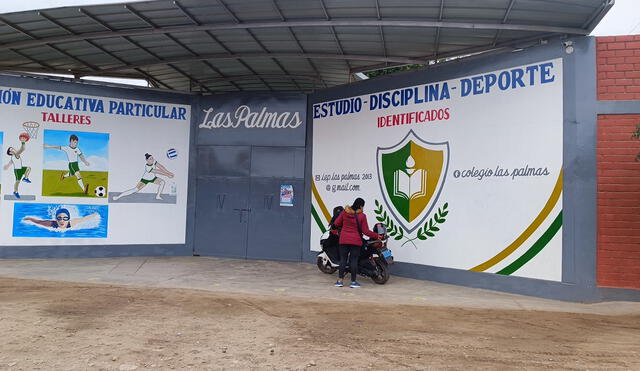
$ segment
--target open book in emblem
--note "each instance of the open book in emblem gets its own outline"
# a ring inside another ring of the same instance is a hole
[[[394,185],[393,190],[394,196],[404,198],[408,200],[422,197],[427,194],[427,188],[426,184],[427,178],[427,172],[423,169],[415,169],[415,160],[410,155],[406,161],[407,170],[396,170],[394,173]]]

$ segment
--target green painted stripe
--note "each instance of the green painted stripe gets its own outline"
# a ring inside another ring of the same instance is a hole
[[[312,204],[312,210],[311,208],[312,215],[321,231],[324,233],[326,232],[326,229],[322,223],[320,218],[314,206]]]
[[[495,273],[503,275],[509,275],[515,272],[532,259],[544,248],[555,235],[562,226],[562,210],[549,227],[537,241],[521,256],[513,262],[501,270]]]

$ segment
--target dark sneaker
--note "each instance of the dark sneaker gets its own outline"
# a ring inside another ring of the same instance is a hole
[[[23,178],[23,182],[28,183],[33,183],[27,178]]]
[[[88,194],[89,186],[89,184],[87,184],[85,185],[84,194]]]
[[[360,288],[361,286],[360,284],[354,281],[355,282],[351,282],[350,284],[350,288]]]
[[[333,285],[336,287],[343,287],[344,285],[342,280],[337,280],[335,284]]]
[[[18,192],[13,192],[13,195],[18,199],[20,199],[21,198]]]

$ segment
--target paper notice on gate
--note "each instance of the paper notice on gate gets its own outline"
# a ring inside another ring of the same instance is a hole
[[[293,206],[293,186],[291,185],[281,185],[280,190],[280,206],[291,207]]]

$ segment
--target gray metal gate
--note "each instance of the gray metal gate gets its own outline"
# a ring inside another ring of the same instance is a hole
[[[302,243],[304,191],[304,148],[292,147],[226,146],[201,146],[198,150],[198,168],[195,241],[194,254],[211,256],[298,261],[302,260]],[[280,206],[279,194],[281,185],[292,185],[294,190],[294,203],[292,207]]]

